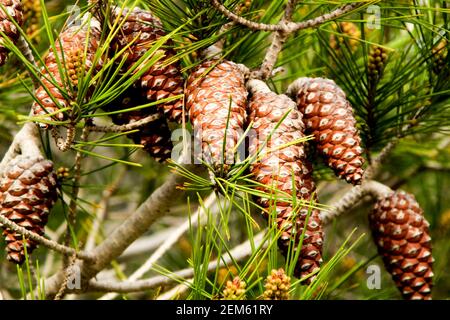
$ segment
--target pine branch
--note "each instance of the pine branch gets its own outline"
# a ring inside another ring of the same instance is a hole
[[[156,262],[177,242],[181,236],[189,230],[189,228],[195,226],[199,222],[205,222],[204,218],[207,212],[203,209],[211,209],[214,205],[216,206],[215,210],[210,210],[213,212],[217,212],[217,208],[216,195],[215,193],[211,193],[206,200],[203,206],[199,207],[196,213],[176,229],[158,248],[133,274],[128,277],[127,281],[135,281],[141,278],[149,271],[153,268]],[[114,299],[118,295],[111,293],[106,295],[101,298],[103,300],[110,300]]]
[[[189,278],[191,279],[186,280],[169,290],[170,291],[165,292],[157,297],[156,300],[171,300],[185,292],[191,287],[194,281],[194,278]]]
[[[74,175],[72,181],[72,185],[71,197],[68,214],[67,221],[67,226],[64,243],[66,246],[70,246],[72,235],[73,229],[76,224],[77,211],[78,201],[78,196],[80,188],[81,170],[83,155],[80,150],[75,155]],[[89,129],[84,126],[82,134],[80,138],[83,141],[87,141],[89,133]],[[67,259],[63,263],[67,267],[69,262]]]
[[[378,198],[383,196],[392,192],[392,190],[387,186],[378,182],[372,180],[370,181],[366,181],[360,186],[354,187],[341,198],[338,202],[331,206],[335,209],[328,211],[322,211],[321,216],[323,223],[327,224],[343,214],[348,212],[352,208],[356,206],[366,195],[370,196],[374,198]]]
[[[78,252],[74,249],[60,244],[54,241],[48,239],[28,230],[25,228],[18,225],[4,216],[0,214],[0,222],[3,226],[1,227],[6,227],[13,231],[18,233],[50,249],[60,253],[66,256],[76,255],[77,258],[84,260],[91,260],[93,259],[91,255],[87,253],[83,252]]]
[[[71,125],[70,126],[66,128],[66,138],[61,137],[58,131],[60,127],[53,127],[51,130],[52,137],[53,137],[57,146],[60,151],[64,152],[70,149],[75,138],[76,130],[75,126]]]
[[[333,20],[345,15],[362,6],[362,3],[357,2],[355,3],[350,3],[338,8],[331,12],[312,19],[301,22],[291,22],[284,24],[270,24],[258,23],[244,18],[230,11],[217,0],[211,0],[214,7],[229,19],[237,24],[243,25],[252,30],[257,31],[257,30],[262,31],[281,32],[290,34],[303,29],[314,28],[331,20]]]
[[[165,183],[153,192],[130,217],[125,220],[108,238],[90,253],[95,260],[93,264],[80,262],[77,263],[81,270],[81,282],[84,289],[88,281],[107,266],[110,262],[120,256],[122,252],[144,233],[145,233],[154,222],[168,211],[174,200],[183,194],[176,188],[186,180],[174,172],[166,179]],[[51,296],[55,295],[63,280],[63,274],[59,272],[45,281],[46,295]],[[199,169],[192,165],[186,165],[186,169],[195,171]]]
[[[41,154],[40,150],[39,148],[41,144],[38,129],[35,123],[27,122],[23,126],[15,136],[12,142],[4,156],[0,164],[0,176],[2,176],[5,169],[8,163],[18,155],[21,154],[32,156],[37,156]]]
[[[184,279],[193,277],[195,269],[191,268],[186,268],[173,273],[169,277],[162,275],[145,280],[117,282],[115,281],[98,281],[92,280],[90,281],[88,291],[103,292],[117,292],[122,293],[143,291],[163,285],[172,283],[176,281],[182,281]],[[208,265],[208,271],[213,271],[219,268],[230,264],[234,261],[241,261],[252,254],[252,246],[249,239],[230,250],[229,255],[224,256],[212,261]],[[264,232],[261,232],[254,236],[253,242],[255,247],[259,247],[264,239]]]
[[[122,125],[108,125],[104,126],[95,124],[96,123],[89,124],[87,125],[90,131],[97,132],[107,132],[114,133],[125,132],[137,129],[142,127],[152,122],[157,120],[161,117],[160,114],[153,114],[149,116],[137,121],[128,124]]]

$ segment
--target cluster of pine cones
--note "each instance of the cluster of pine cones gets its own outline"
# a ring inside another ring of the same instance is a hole
[[[363,176],[363,151],[352,108],[343,90],[331,80],[320,78],[301,78],[292,83],[286,95],[273,93],[263,81],[246,79],[243,69],[234,62],[215,58],[206,59],[192,71],[185,82],[178,62],[165,63],[176,54],[168,40],[167,46],[158,50],[164,57],[142,73],[141,77],[121,96],[104,108],[109,111],[119,111],[168,98],[173,99],[156,107],[114,114],[112,121],[117,125],[129,124],[157,114],[158,118],[129,137],[136,143],[142,145],[149,154],[161,162],[170,158],[172,146],[168,122],[182,123],[188,117],[195,131],[195,138],[201,142],[201,154],[196,155],[206,162],[215,174],[225,176],[239,159],[236,155],[245,130],[251,127],[248,152],[253,159],[250,169],[259,189],[268,195],[257,200],[267,218],[274,216],[280,233],[279,246],[284,255],[300,249],[294,276],[304,278],[304,284],[313,281],[322,262],[323,231],[319,210],[307,204],[317,201],[315,184],[312,178],[312,166],[307,157],[304,144],[298,141],[308,134],[313,136],[315,146],[329,167],[333,169],[337,176],[354,185],[361,184]],[[400,193],[381,200],[370,217],[375,239],[388,269],[406,298],[425,298],[430,296],[432,259],[427,225],[419,208],[413,198]],[[93,77],[107,57],[96,58],[104,23],[91,16],[80,26],[70,26],[63,30],[56,42],[56,51],[51,50],[45,59],[40,87],[36,91],[33,112],[44,128],[49,128],[57,121],[74,121],[77,115],[71,111],[72,103],[77,100],[78,88],[84,74],[89,72]],[[51,162],[40,158],[32,159],[17,157],[9,166],[0,183],[0,213],[19,225],[42,236],[49,211],[56,200],[56,184]],[[161,21],[150,12],[137,8],[129,10],[112,9],[111,21],[124,21],[112,43],[113,53],[124,52],[123,72],[139,70],[144,63],[142,59],[156,41],[165,35]],[[9,17],[22,24],[21,6],[19,0],[1,0],[11,16],[0,15],[0,27],[14,42],[19,34]],[[21,264],[24,260],[24,244],[20,235],[5,227],[4,233],[7,243],[8,259]],[[273,189],[298,200],[296,206],[290,201],[272,199]],[[7,55],[6,48],[0,45],[0,62],[5,62]],[[29,254],[34,249],[35,243],[28,241],[26,245]],[[65,74],[60,74],[57,61],[63,61]],[[271,285],[267,289],[274,294],[275,287]],[[88,88],[87,100],[94,88]]]

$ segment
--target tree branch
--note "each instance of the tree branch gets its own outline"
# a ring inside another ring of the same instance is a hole
[[[257,31],[255,30],[266,31],[281,31],[281,26],[277,24],[267,24],[254,22],[244,18],[230,11],[217,0],[212,0],[212,3],[215,8],[223,14],[229,19],[237,24],[243,25],[252,30]]]
[[[66,246],[70,246],[72,235],[73,228],[75,227],[77,214],[78,198],[79,193],[80,189],[81,169],[81,163],[83,159],[83,155],[81,151],[77,151],[75,158],[74,171],[74,175],[72,180],[72,184],[71,199],[69,205],[67,220],[67,226],[64,243]],[[80,139],[86,142],[89,134],[89,129],[86,127],[84,127]],[[66,258],[63,266],[67,267],[69,262]]]
[[[145,280],[116,282],[114,281],[101,281],[90,280],[88,291],[105,292],[117,292],[122,293],[143,291],[163,285],[172,283],[177,281],[181,282],[194,276],[195,269],[191,268],[186,268],[173,273],[168,276],[162,275],[153,277]],[[210,262],[208,265],[208,271],[213,271],[218,267],[222,267],[234,262],[235,261],[240,261],[246,258],[252,254],[252,247],[249,239],[243,243],[230,250],[230,254]],[[264,238],[264,232],[261,232],[254,236],[254,244],[257,248],[261,244]]]
[[[252,30],[267,31],[276,32],[274,31],[279,31],[287,33],[292,33],[304,29],[316,27],[324,23],[338,18],[347,14],[363,5],[360,2],[350,3],[338,8],[331,12],[315,18],[301,22],[292,22],[285,24],[270,24],[258,23],[244,18],[230,11],[217,0],[211,0],[214,7],[229,19],[237,24],[243,25]]]
[[[74,249],[60,244],[54,241],[48,239],[28,230],[25,228],[18,225],[4,216],[0,214],[0,222],[3,226],[8,228],[15,232],[19,233],[27,238],[32,240],[50,249],[61,253],[65,255],[65,256],[69,256],[76,255],[77,258],[85,260],[93,260],[92,256],[88,253],[82,252],[83,251],[78,252]]]
[[[284,30],[285,32],[292,33],[303,29],[312,28],[316,27],[329,21],[334,20],[343,16],[362,6],[364,4],[359,2],[353,2],[355,3],[350,3],[338,8],[331,12],[315,18],[301,22],[296,23],[292,22],[288,23]]]
[[[149,258],[146,262],[139,267],[132,275],[128,277],[127,281],[134,281],[139,279],[152,269],[157,261],[175,244],[184,233],[188,231],[190,227],[195,226],[198,222],[202,223],[204,221],[203,217],[207,214],[201,205],[197,210],[196,213],[175,230],[158,248]],[[204,206],[206,209],[210,208],[214,205],[216,205],[216,193],[211,193],[205,201]],[[110,300],[114,299],[118,295],[111,293],[101,297],[101,300]]]
[[[39,137],[38,130],[37,126],[33,123],[27,121],[15,136],[9,148],[5,154],[0,164],[0,176],[2,175],[8,163],[20,153],[25,154],[32,156],[40,155],[40,150],[39,148],[41,144]]]
[[[88,263],[80,261],[76,264],[81,270],[81,280],[83,288],[87,285],[88,281],[107,266],[110,262],[119,256],[127,247],[148,230],[148,229],[156,220],[169,211],[170,205],[183,193],[176,187],[185,181],[185,178],[173,172],[166,180],[164,184],[154,191],[152,195],[148,197],[132,215],[127,219],[102,243],[91,252],[91,256],[95,258],[95,263]],[[60,272],[45,281],[45,285],[47,296],[54,296],[63,280],[63,274]],[[198,167],[191,165],[186,165],[188,170],[198,171]]]
[[[109,132],[114,133],[130,131],[139,128],[160,118],[160,114],[154,114],[140,120],[124,125],[107,125],[105,126],[93,124],[88,124],[89,130],[95,132]]]
[[[338,202],[332,205],[333,209],[329,211],[321,211],[321,217],[324,224],[328,224],[329,223],[341,215],[346,213],[357,204],[361,199],[367,195],[371,196],[374,198],[379,198],[388,194],[393,191],[387,186],[378,182],[372,180],[370,181],[366,181],[360,186],[353,187],[350,191],[345,194]]]

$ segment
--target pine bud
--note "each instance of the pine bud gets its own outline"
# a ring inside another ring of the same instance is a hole
[[[332,34],[330,37],[330,47],[335,51],[339,52],[347,45],[352,53],[358,49],[359,41],[361,37],[361,33],[359,29],[355,23],[349,22],[344,21],[333,25],[333,30],[341,35]]]
[[[263,296],[264,300],[289,300],[289,292],[291,284],[290,277],[287,276],[284,270],[281,268],[277,270],[272,270],[270,275],[266,278],[264,287],[265,289]]]
[[[369,53],[368,60],[368,74],[370,83],[377,83],[381,78],[383,74],[386,64],[388,57],[387,50],[381,47],[377,46],[372,46],[372,47]]]
[[[223,300],[244,300],[246,299],[245,295],[246,289],[246,283],[243,281],[237,276],[231,281],[227,281],[225,289],[223,290],[222,299]]]

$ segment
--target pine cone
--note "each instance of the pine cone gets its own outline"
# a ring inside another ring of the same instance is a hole
[[[270,275],[266,278],[264,287],[265,289],[263,296],[264,300],[289,300],[289,292],[291,284],[290,277],[287,276],[284,270],[281,268],[277,270],[272,270]]]
[[[357,25],[351,22],[343,21],[338,24],[333,26],[334,31],[340,33],[340,35],[331,34],[330,39],[330,47],[336,51],[341,51],[342,47],[347,45],[352,53],[356,51],[358,48],[359,41],[361,37],[361,33]]]
[[[0,214],[3,215],[20,226],[40,235],[44,235],[44,229],[50,211],[57,199],[57,182],[55,173],[53,171],[53,163],[41,157],[32,157],[19,155],[8,164],[4,174],[0,182]],[[22,235],[7,228],[3,231],[6,241],[7,260],[21,265],[25,259],[24,245]],[[27,253],[31,254],[38,244],[27,238]]]
[[[248,108],[249,117],[248,122],[253,122],[254,135],[250,138],[249,151],[251,156],[259,152],[258,161],[251,166],[251,171],[255,180],[260,183],[268,186],[272,186],[277,190],[290,194],[295,192],[298,199],[308,201],[317,199],[315,195],[315,185],[311,175],[313,170],[306,158],[302,144],[293,144],[291,143],[302,138],[304,127],[301,114],[297,109],[296,104],[286,96],[273,93],[262,81],[252,80],[247,84],[252,94]],[[307,224],[301,250],[295,272],[296,277],[305,277],[316,271],[320,266],[322,259],[321,255],[323,239],[322,223],[317,209],[312,209]],[[292,203],[278,201],[275,207],[277,215],[278,228],[283,231],[279,241],[279,246],[286,257],[290,243],[293,239],[296,248],[300,240],[308,213],[311,209],[304,207],[297,208],[293,211]],[[266,198],[262,198],[257,201],[268,211],[271,207],[271,200]],[[271,134],[271,138],[264,147],[265,140]],[[314,276],[307,279],[307,283],[312,282]],[[289,113],[281,124],[278,124],[287,113]],[[268,194],[272,191],[260,188]],[[295,183],[295,190],[293,190],[293,178]],[[290,144],[286,147],[279,147]]]
[[[407,193],[402,191],[397,191],[378,201],[375,206],[373,211],[369,216],[370,226],[372,230],[373,237],[378,248],[378,252],[382,256],[386,269],[392,276],[395,282],[405,299],[423,299],[427,300],[431,299],[432,277],[433,277],[432,266],[433,262],[431,244],[431,238],[429,234],[429,224],[424,217],[423,212],[413,195]]]
[[[11,20],[14,19],[16,23],[20,26],[22,26],[24,22],[22,5],[20,0],[0,0],[0,17],[0,30],[6,34],[14,43],[18,40],[20,36],[20,32]],[[1,40],[0,42],[0,66],[2,66],[6,63],[8,56],[9,50],[1,44]],[[3,6],[5,10],[2,9]],[[0,35],[0,40],[2,37]]]
[[[60,62],[63,66],[64,74],[60,74],[55,53],[52,49],[44,60],[47,68],[41,68],[41,80],[44,86],[40,86],[35,93],[36,98],[39,102],[34,102],[32,107],[34,116],[44,116],[50,113],[56,113],[51,117],[47,117],[46,120],[53,120],[62,121],[66,120],[66,114],[57,112],[62,108],[70,107],[72,102],[76,100],[77,94],[78,79],[79,75],[89,71],[93,65],[101,34],[100,24],[96,19],[92,18],[90,28],[86,23],[81,26],[74,25],[69,27],[60,34],[59,38],[55,43],[56,52]],[[70,97],[65,97],[63,93],[52,83],[53,81],[60,87],[69,93]],[[41,123],[41,127],[48,128],[49,124]],[[55,99],[55,102],[47,92],[45,87]],[[87,38],[89,38],[88,42],[87,51],[85,52]],[[82,64],[85,58],[85,65]],[[100,60],[97,64],[101,64]]]
[[[246,289],[246,283],[243,281],[237,276],[231,281],[227,281],[226,286],[223,292],[222,296],[223,296],[222,300],[244,300],[246,299],[245,295]]]
[[[370,51],[368,59],[368,67],[369,83],[377,83],[382,76],[387,60],[388,56],[387,54],[387,50],[381,47],[377,46],[373,46]]]
[[[165,35],[162,25],[159,19],[153,16],[150,12],[136,8],[129,13],[126,9],[122,11],[122,15],[120,19],[126,19],[114,41],[114,45],[117,51],[122,50],[128,46],[125,52],[128,55],[125,62],[125,66],[128,70],[152,47],[153,43]],[[156,53],[163,53],[164,57],[158,61],[142,75],[135,85],[143,90],[142,94],[146,96],[149,101],[156,101],[183,94],[184,88],[184,80],[181,73],[179,63],[177,62],[165,66],[165,61],[173,57],[175,54],[174,50],[166,48],[160,48]],[[159,110],[164,113],[169,120],[181,123],[183,116],[183,99],[181,98],[173,101],[158,105]],[[120,10],[114,10],[113,18],[117,19]],[[165,45],[170,45],[173,43],[169,41]]]
[[[195,131],[195,138],[202,144],[202,159],[206,162],[212,164],[215,170],[219,171],[223,167],[225,174],[230,164],[234,163],[235,154],[234,150],[242,134],[246,115],[245,110],[247,102],[247,93],[244,83],[244,76],[235,63],[228,61],[209,60],[200,65],[196,70],[192,72],[188,79],[186,93],[186,107]],[[226,142],[224,147],[225,137]]]
[[[143,119],[154,114],[160,114],[160,118],[145,125],[139,129],[139,132],[129,134],[128,137],[132,139],[135,144],[140,144],[144,146],[144,150],[148,152],[153,158],[159,162],[163,162],[170,158],[172,149],[173,147],[171,137],[171,132],[164,116],[158,110],[152,109],[155,107],[148,107],[137,110],[113,115],[111,117],[114,123],[118,125],[126,125]],[[115,111],[127,109],[147,104],[146,99],[140,95],[140,89],[131,87],[128,90],[113,102],[104,108],[107,111]]]
[[[317,147],[319,151],[324,157],[329,167],[331,167],[338,176],[355,185],[360,184],[363,176],[363,171],[362,166],[364,162],[362,155],[363,150],[360,145],[361,143],[351,105],[346,99],[344,91],[339,87],[332,80],[320,78],[301,78],[292,83],[288,90],[289,94],[297,99],[297,104],[300,111],[303,114],[306,125],[306,133],[314,135]]]

